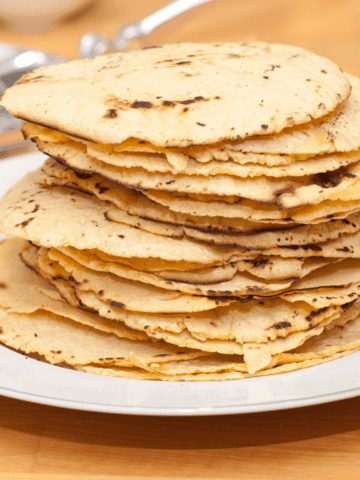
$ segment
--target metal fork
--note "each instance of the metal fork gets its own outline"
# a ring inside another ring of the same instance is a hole
[[[79,58],[91,58],[104,53],[109,49],[120,50],[125,50],[132,39],[148,35],[160,26],[181,14],[197,6],[210,2],[212,0],[175,0],[137,23],[126,25],[118,31],[113,40],[109,40],[102,35],[95,33],[88,33],[81,38],[79,48]]]

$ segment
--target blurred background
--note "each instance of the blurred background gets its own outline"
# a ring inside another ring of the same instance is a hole
[[[223,41],[256,40],[291,44],[304,47],[333,60],[348,72],[360,75],[360,0],[214,0],[186,13],[159,28],[148,37],[137,41],[133,46],[143,46],[183,41]],[[62,0],[1,0],[0,5],[0,41],[27,47],[42,49],[75,59],[78,53],[78,46],[81,36],[90,31],[96,31],[112,38],[119,27],[138,20],[166,4],[166,0],[76,0],[68,1],[68,6],[61,6]]]

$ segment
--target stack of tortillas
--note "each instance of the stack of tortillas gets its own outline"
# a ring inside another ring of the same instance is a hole
[[[360,79],[344,73],[330,61],[299,48],[259,43],[226,43],[220,44],[178,44],[110,55],[37,70],[25,76],[3,96],[2,105],[26,122],[22,132],[50,157],[41,169],[27,176],[8,192],[0,205],[0,230],[10,237],[0,245],[0,342],[27,354],[35,353],[51,363],[64,363],[80,371],[120,377],[171,380],[219,380],[280,373],[314,365],[346,355],[360,349],[360,191]]]

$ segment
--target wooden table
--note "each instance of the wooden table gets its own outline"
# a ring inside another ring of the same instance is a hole
[[[159,478],[167,477],[171,478],[322,479],[353,478],[360,469],[360,397],[323,405],[284,411],[221,417],[177,418],[141,417],[88,413],[38,405],[0,397],[0,478],[6,480],[75,480],[86,479],[93,480],[128,479],[136,477]],[[360,75],[360,2],[356,0],[216,0],[210,4],[205,5],[160,29],[141,43],[145,45],[178,41],[253,40],[288,43],[302,46],[333,59],[346,71]],[[96,30],[111,37],[120,24],[135,20],[163,4],[163,0],[99,0],[80,15],[74,15],[52,30],[36,33],[20,33],[1,28],[0,41],[46,49],[76,59],[78,42],[82,34],[90,30]]]

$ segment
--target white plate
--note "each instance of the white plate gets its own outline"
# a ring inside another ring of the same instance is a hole
[[[360,395],[360,352],[325,364],[294,372],[274,376],[233,381],[188,383],[184,382],[163,382],[110,378],[76,372],[36,361],[4,347],[0,347],[0,394],[15,398],[44,404],[84,410],[117,413],[151,415],[217,415],[285,409],[328,402]],[[41,164],[46,156],[37,153],[0,161],[0,197],[7,191],[9,187],[29,171]]]

